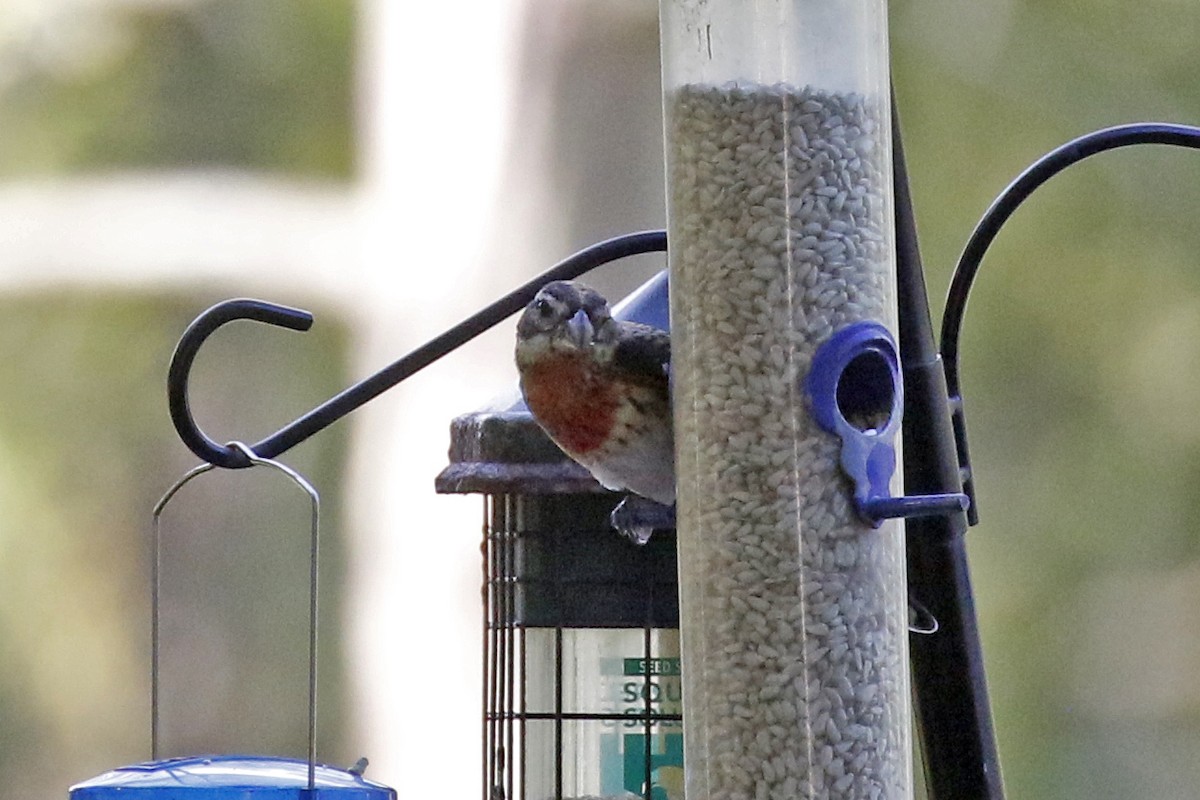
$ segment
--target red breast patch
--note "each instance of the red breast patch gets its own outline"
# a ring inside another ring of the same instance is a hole
[[[563,449],[575,454],[585,454],[602,446],[610,435],[618,406],[615,386],[586,359],[574,356],[553,356],[527,367],[522,378],[522,386],[527,404],[537,420]]]

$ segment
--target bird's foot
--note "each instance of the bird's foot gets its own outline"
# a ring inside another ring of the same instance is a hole
[[[910,632],[920,634],[931,635],[937,632],[939,628],[939,622],[929,610],[910,593],[908,600],[909,626]]]
[[[654,530],[675,529],[675,506],[667,506],[637,495],[629,494],[613,510],[610,515],[610,523],[614,529],[635,543],[641,545],[647,544]]]

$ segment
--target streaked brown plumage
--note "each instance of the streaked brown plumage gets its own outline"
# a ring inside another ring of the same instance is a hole
[[[524,311],[517,327],[516,361],[521,378],[521,390],[531,413],[551,438],[572,458],[587,468],[607,488],[630,491],[668,506],[674,503],[674,464],[668,370],[670,356],[669,333],[648,326],[613,319],[604,297],[579,282],[557,281],[546,285]]]

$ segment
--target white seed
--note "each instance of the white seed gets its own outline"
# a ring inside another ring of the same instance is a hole
[[[688,591],[685,690],[703,696],[708,758],[706,797],[723,800],[806,797],[857,800],[907,797],[910,789],[902,539],[895,524],[872,529],[857,519],[840,466],[838,440],[816,428],[799,388],[817,348],[837,329],[865,318],[893,324],[893,269],[887,257],[890,207],[884,194],[891,167],[885,161],[886,99],[782,85],[686,85],[668,99],[673,313],[680,336],[674,349],[675,391],[685,412],[678,421],[682,583]]]

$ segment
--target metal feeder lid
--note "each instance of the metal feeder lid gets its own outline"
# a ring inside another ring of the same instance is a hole
[[[284,800],[317,797],[345,800],[396,800],[396,792],[389,787],[368,780],[356,772],[319,764],[315,765],[315,794],[308,791],[308,760],[238,755],[220,755],[174,758],[121,767],[71,787],[69,795],[71,800],[266,800],[270,798]]]
[[[565,456],[534,421],[518,392],[514,390],[489,408],[457,417],[451,423],[450,463],[435,479],[435,488],[440,493],[507,493],[540,494],[600,493],[607,491],[582,467]],[[668,272],[663,270],[613,307],[613,316],[618,319],[637,322],[669,331]]]

